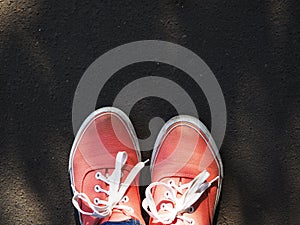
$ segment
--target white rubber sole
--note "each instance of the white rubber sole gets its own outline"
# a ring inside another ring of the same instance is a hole
[[[102,116],[108,114],[113,114],[120,118],[126,129],[129,133],[131,137],[137,154],[138,160],[140,163],[141,159],[141,154],[139,144],[135,130],[129,118],[124,112],[117,108],[113,107],[104,107],[95,111],[88,116],[84,121],[80,127],[75,137],[71,150],[69,158],[69,164],[68,168],[70,176],[71,185],[73,193],[75,192],[73,166],[74,156],[76,152],[78,145],[80,142],[86,130],[93,121]],[[82,224],[80,213],[78,212],[80,224]]]
[[[216,198],[214,212],[216,209],[216,207],[219,200],[222,185],[223,173],[223,166],[220,154],[218,149],[209,131],[203,123],[198,119],[194,117],[187,115],[180,115],[172,118],[162,127],[159,133],[154,146],[151,159],[151,163],[150,167],[151,169],[151,173],[152,175],[152,170],[161,145],[167,136],[170,131],[172,131],[168,129],[175,124],[180,122],[184,122],[189,123],[195,126],[195,127],[187,125],[186,123],[186,126],[188,126],[192,128],[199,133],[200,135],[206,143],[214,158],[216,162],[219,169],[219,176],[220,178],[218,184],[218,189]],[[199,130],[203,132],[203,134],[195,129],[196,126]],[[203,135],[204,134],[205,136],[204,138]],[[174,128],[176,127],[175,125]]]

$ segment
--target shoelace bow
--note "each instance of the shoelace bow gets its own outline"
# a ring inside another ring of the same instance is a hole
[[[163,224],[169,224],[173,222],[177,218],[182,220],[190,224],[194,224],[195,222],[194,220],[182,214],[186,212],[191,212],[192,206],[211,185],[214,182],[219,179],[219,175],[210,182],[207,182],[206,179],[211,175],[205,170],[198,175],[191,181],[189,183],[177,186],[174,181],[170,180],[169,183],[159,182],[154,182],[149,185],[146,189],[146,198],[143,200],[142,205],[143,207],[151,217]],[[164,186],[167,190],[164,197],[172,203],[175,206],[173,207],[164,203],[161,204],[161,208],[164,212],[163,214],[158,212],[157,208],[152,195],[151,190],[154,187],[159,185]],[[179,198],[177,198],[177,191],[183,195]],[[186,188],[186,190],[183,194],[183,192]]]
[[[122,200],[125,193],[136,176],[139,172],[145,165],[148,160],[144,162],[140,162],[135,165],[128,175],[123,183],[121,183],[122,173],[122,168],[125,164],[127,160],[127,152],[118,152],[115,163],[115,168],[112,174],[107,177],[103,176],[101,172],[97,172],[95,178],[108,184],[109,186],[109,190],[104,190],[98,185],[95,186],[95,191],[105,193],[108,197],[107,201],[96,198],[98,204],[93,204],[89,198],[85,193],[80,193],[76,191],[74,186],[72,186],[74,193],[72,200],[73,204],[78,211],[82,214],[95,217],[102,218],[107,217],[111,215],[113,209],[125,210],[133,214],[133,210],[131,207],[124,205],[117,204]],[[87,212],[81,209],[78,200],[80,199],[87,203],[87,204],[93,212]]]

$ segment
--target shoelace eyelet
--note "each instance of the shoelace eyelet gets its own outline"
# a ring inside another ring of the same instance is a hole
[[[193,206],[191,206],[190,208],[189,206],[188,213],[193,213],[195,210]]]
[[[99,193],[101,191],[101,187],[99,185],[95,185],[94,190],[95,192]]]
[[[195,223],[194,219],[191,219],[189,222],[190,225],[195,225]]]
[[[166,204],[164,203],[162,203],[160,207],[163,211],[164,210],[166,209]]]
[[[98,205],[100,201],[99,198],[95,198],[94,200],[94,204],[97,205]]]
[[[171,192],[167,191],[164,193],[164,197],[168,199],[170,198],[170,193]]]
[[[146,198],[143,202],[143,207],[148,213],[151,217],[159,221],[163,224],[171,224],[176,217],[181,220],[185,223],[191,225],[195,225],[196,222],[185,213],[191,213],[195,212],[195,208],[192,206],[192,202],[196,202],[194,200],[195,197],[197,201],[201,197],[202,193],[210,187],[212,183],[219,179],[218,176],[208,183],[207,178],[211,175],[205,170],[196,176],[193,180],[188,183],[181,184],[183,183],[179,182],[178,186],[174,180],[170,179],[166,182],[155,182],[149,185],[146,189]],[[152,190],[154,186],[160,186],[158,185],[164,186],[165,191],[162,195],[167,198],[169,197],[171,205],[164,203],[157,205],[154,201]],[[175,193],[180,193],[181,195],[180,197]],[[198,194],[200,190],[201,192],[200,197]],[[167,190],[170,193],[166,193]],[[188,205],[188,207],[185,206]]]
[[[110,176],[106,170],[106,176],[99,171],[94,174],[95,179],[99,180],[104,183],[108,185],[108,190],[102,189],[101,185],[95,185],[93,189],[97,192],[105,193],[108,197],[108,201],[99,199],[99,198],[90,199],[86,193],[81,193],[76,190],[74,184],[71,185],[74,192],[74,195],[72,199],[73,204],[80,214],[89,216],[93,216],[98,218],[102,218],[109,217],[112,213],[115,208],[122,211],[126,215],[130,216],[134,213],[134,209],[128,205],[117,206],[120,201],[124,196],[124,192],[122,191],[127,191],[128,188],[130,188],[131,184],[139,172],[145,165],[148,160],[144,162],[138,162],[132,169],[124,181],[121,181],[121,168],[125,165],[127,158],[127,152],[118,152],[115,162],[115,168]],[[90,209],[86,211],[81,205],[87,205]],[[124,199],[124,202],[130,201],[127,195]],[[85,202],[85,204],[81,204],[80,201]],[[126,189],[124,190],[120,188]],[[101,207],[98,206],[101,205]]]
[[[173,186],[175,183],[174,181],[170,179],[169,182],[168,180],[169,185]]]
[[[122,199],[121,201],[125,203],[127,203],[129,201],[129,197],[125,195]]]
[[[98,179],[101,177],[101,173],[99,172],[98,172],[95,174],[95,178]]]

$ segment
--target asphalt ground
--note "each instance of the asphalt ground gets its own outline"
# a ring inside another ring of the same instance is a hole
[[[193,51],[205,61],[214,73],[223,91],[227,109],[227,130],[221,150],[225,173],[221,198],[214,224],[277,224],[296,225],[300,223],[300,209],[299,142],[300,134],[299,49],[300,31],[299,20],[300,2],[275,0],[263,1],[139,1],[25,1],[1,0],[0,5],[0,106],[1,115],[0,126],[1,178],[0,224],[75,224],[75,213],[71,203],[68,170],[68,156],[74,137],[72,127],[72,102],[77,85],[84,72],[93,61],[110,49],[129,42],[148,39],[168,41],[179,44]],[[117,72],[106,84],[99,95],[97,107],[111,105],[115,97],[123,87],[131,81],[144,76],[161,76],[175,81],[188,92],[197,107],[201,119],[209,128],[211,122],[209,105],[201,89],[183,72],[168,65],[148,62],[131,65]],[[150,97],[140,101],[131,109],[130,117],[141,139],[149,136],[148,121],[156,115],[166,120],[176,115],[176,109],[163,99]],[[152,152],[143,152],[143,158],[148,158]]]

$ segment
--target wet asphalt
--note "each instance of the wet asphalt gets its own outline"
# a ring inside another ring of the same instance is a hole
[[[299,46],[300,34],[298,2],[273,0],[267,1],[121,1],[18,1],[2,0],[0,4],[0,128],[0,152],[1,156],[0,171],[1,200],[0,205],[0,224],[75,224],[75,213],[71,203],[68,170],[68,156],[74,137],[72,127],[72,102],[78,82],[89,65],[102,54],[115,47],[129,42],[141,40],[162,40],[179,44],[191,50],[202,58],[214,73],[224,94],[227,110],[227,130],[221,150],[225,173],[221,198],[214,224],[239,224],[243,225],[272,224],[298,225],[300,220],[300,184],[299,167],[300,109]],[[135,79],[147,76],[158,76],[170,79],[184,88],[195,104],[201,120],[210,128],[211,122],[209,105],[202,90],[187,74],[169,65],[146,62],[131,65],[117,72],[111,77],[99,94],[96,108],[111,105],[122,88]],[[177,114],[176,110],[167,100],[150,96],[137,102],[131,110],[130,116],[140,139],[149,137],[148,123],[151,118],[160,117],[166,120]],[[151,151],[143,152],[144,159],[150,156]]]

